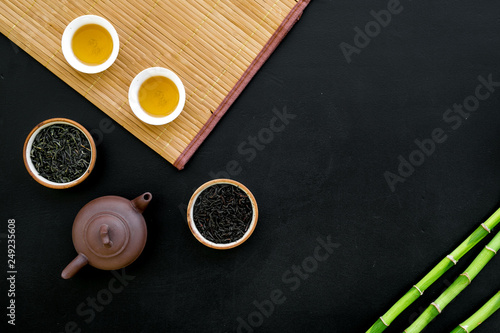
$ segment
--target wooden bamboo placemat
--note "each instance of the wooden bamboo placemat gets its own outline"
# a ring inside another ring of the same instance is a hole
[[[179,169],[182,169],[192,155],[297,20],[310,0],[156,0],[133,1],[129,0],[83,0],[79,1],[57,0],[1,0],[0,5],[0,32],[11,40],[138,138]],[[66,25],[75,18],[87,14],[94,14],[104,17],[114,25],[120,37],[120,51],[116,62],[107,70],[98,74],[85,74],[77,72],[67,64],[61,51],[61,38]],[[134,76],[144,69],[155,66],[168,67],[178,74],[186,87],[186,105],[180,116],[174,122],[161,126],[146,125],[137,119],[128,105],[128,87]]]

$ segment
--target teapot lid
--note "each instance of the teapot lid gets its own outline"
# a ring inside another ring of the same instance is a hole
[[[86,224],[83,237],[85,244],[92,253],[99,257],[106,258],[112,257],[122,253],[126,246],[128,245],[130,237],[130,231],[127,223],[118,214],[111,212],[105,212],[97,214]]]

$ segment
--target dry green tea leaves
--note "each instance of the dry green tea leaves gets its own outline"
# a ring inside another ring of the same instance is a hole
[[[39,173],[43,177],[50,181],[58,183],[66,183],[77,179],[85,173],[89,166],[91,159],[91,151],[90,144],[84,133],[74,126],[63,124],[54,124],[42,129],[37,135],[34,140],[30,154],[31,160],[35,168]]]

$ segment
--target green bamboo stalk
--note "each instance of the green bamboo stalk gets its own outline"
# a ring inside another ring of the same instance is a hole
[[[416,284],[381,317],[371,326],[366,333],[382,333],[398,316],[404,310],[423,294],[424,291],[428,288],[461,258],[487,235],[491,232],[491,231],[500,221],[500,207],[449,255],[440,262],[422,279]]]
[[[487,319],[495,312],[500,308],[500,290],[486,303],[475,313],[451,332],[452,333],[469,333],[471,332]]]
[[[440,314],[449,303],[458,296],[460,292],[466,288],[486,265],[495,255],[500,249],[500,231],[479,254],[469,266],[432,304],[415,320],[411,326],[407,328],[404,332],[409,333],[417,333],[422,331],[436,316]]]

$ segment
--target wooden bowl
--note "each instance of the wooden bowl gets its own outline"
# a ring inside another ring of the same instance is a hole
[[[47,187],[55,189],[66,189],[78,185],[85,179],[86,179],[94,167],[96,159],[96,146],[92,136],[82,125],[72,120],[64,118],[54,118],[43,121],[39,124],[30,132],[25,141],[23,151],[23,157],[25,166],[30,175],[39,183]],[[91,160],[87,169],[80,177],[70,182],[62,183],[53,182],[41,176],[33,164],[31,160],[30,154],[34,140],[40,131],[45,128],[55,124],[66,124],[77,128],[82,132],[90,143],[91,153]]]
[[[254,231],[258,220],[258,207],[255,198],[248,188],[236,181],[229,179],[215,179],[200,186],[193,194],[189,202],[187,212],[187,217],[188,225],[192,233],[199,242],[211,248],[223,250],[224,249],[230,249],[240,245],[248,239]],[[194,205],[200,193],[211,186],[217,184],[230,184],[235,186],[244,191],[250,200],[252,207],[253,217],[247,230],[243,236],[237,240],[229,243],[216,243],[209,240],[204,237],[197,228],[194,222],[193,213]]]

